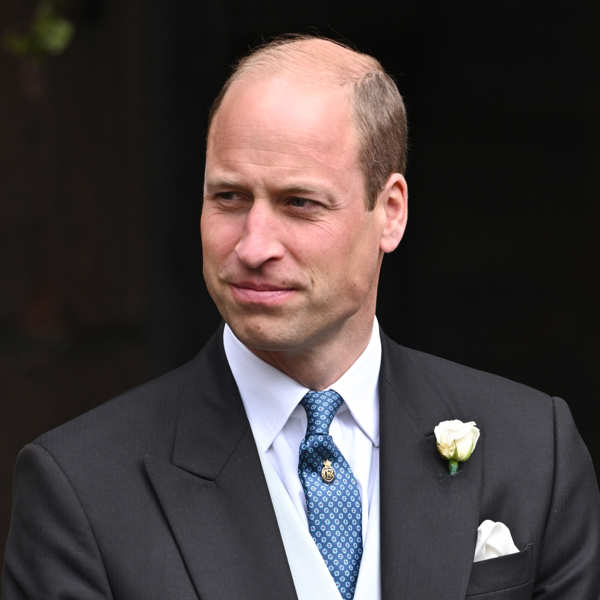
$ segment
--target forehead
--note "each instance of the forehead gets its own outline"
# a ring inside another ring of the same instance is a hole
[[[246,150],[250,148],[258,155],[265,154],[261,160],[267,160],[270,153],[291,156],[300,152],[317,160],[325,159],[335,167],[346,168],[357,165],[358,153],[358,144],[348,87],[320,81],[316,82],[291,74],[263,76],[246,75],[233,82],[213,120],[208,141],[208,156],[243,146]]]

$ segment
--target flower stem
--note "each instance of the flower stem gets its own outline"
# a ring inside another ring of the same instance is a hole
[[[458,469],[458,461],[451,459],[450,459],[448,464],[449,470],[450,475],[454,475],[457,473]]]

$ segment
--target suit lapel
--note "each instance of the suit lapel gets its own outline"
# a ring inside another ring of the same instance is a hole
[[[479,494],[481,475],[481,452],[476,451],[468,462],[462,465],[457,475],[449,477],[446,463],[437,454],[433,429],[439,421],[453,418],[468,419],[470,415],[461,415],[443,395],[443,391],[427,379],[408,351],[382,335],[383,354],[379,386],[381,422],[381,503],[382,599],[413,599],[464,598],[472,564],[479,513]]]
[[[197,358],[198,366],[194,373],[194,381],[184,388],[171,461],[149,455],[145,457],[146,469],[180,550],[197,593],[204,600],[221,598],[274,599],[292,599],[296,596],[275,516],[255,445],[237,388],[226,362],[219,332]]]

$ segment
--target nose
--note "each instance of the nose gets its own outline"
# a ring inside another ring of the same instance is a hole
[[[274,209],[267,203],[263,203],[255,200],[252,206],[246,215],[241,237],[235,247],[236,254],[241,262],[250,269],[257,269],[269,261],[283,257],[284,247],[280,239],[280,229],[277,216]]]

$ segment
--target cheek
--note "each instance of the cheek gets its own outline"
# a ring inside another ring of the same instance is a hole
[[[348,249],[345,258],[345,273],[352,285],[358,294],[363,294],[369,291],[372,287],[377,285],[380,263],[380,252],[376,240],[368,236],[368,232],[364,232],[364,237],[360,238],[359,243]]]
[[[201,223],[201,236],[203,256],[205,262],[220,262],[233,252],[238,240],[238,229],[233,223],[226,223],[216,219],[203,219]]]
[[[312,235],[302,247],[308,250],[308,253],[300,253],[305,264],[317,266],[317,270],[328,274],[332,281],[338,281],[345,282],[350,288],[358,288],[364,285],[364,280],[371,277],[377,265],[379,252],[377,240],[372,227],[362,224],[359,217],[358,222],[344,221],[340,227],[319,230],[318,236]]]

